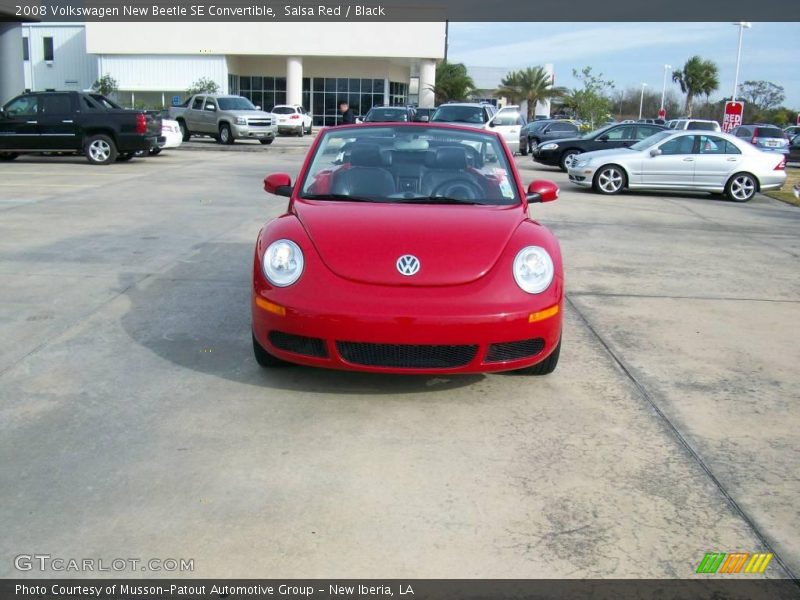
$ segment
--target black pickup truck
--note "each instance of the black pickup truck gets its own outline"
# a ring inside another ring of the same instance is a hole
[[[0,161],[14,160],[19,154],[34,153],[84,154],[91,164],[103,165],[132,158],[137,151],[147,151],[157,146],[157,140],[161,133],[161,120],[157,113],[125,109],[100,94],[75,92],[34,92],[19,96],[11,100],[0,109]]]

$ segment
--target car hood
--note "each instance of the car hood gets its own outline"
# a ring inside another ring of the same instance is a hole
[[[607,159],[613,156],[619,156],[628,159],[644,154],[642,152],[630,150],[624,147],[622,148],[614,148],[591,151],[583,153],[579,156],[579,160],[596,158]]]
[[[298,200],[294,203],[293,209],[324,263],[337,275],[355,281],[372,284],[417,286],[456,285],[471,282],[485,275],[497,262],[513,233],[525,217],[520,206],[504,206],[414,205],[313,201]],[[397,268],[398,258],[408,254],[418,257],[420,270],[412,276],[401,275]]]

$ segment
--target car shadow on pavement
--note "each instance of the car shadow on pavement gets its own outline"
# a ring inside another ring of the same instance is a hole
[[[122,277],[120,283],[130,304],[128,311],[121,319],[122,327],[132,340],[164,359],[181,367],[242,383],[273,388],[332,394],[387,394],[443,391],[470,385],[483,379],[484,375],[389,375],[343,371],[296,366],[267,369],[260,368],[253,357],[251,341],[250,308],[250,282],[252,259],[252,245],[240,243],[207,243],[189,258],[177,263],[171,268],[141,280],[131,275]]]

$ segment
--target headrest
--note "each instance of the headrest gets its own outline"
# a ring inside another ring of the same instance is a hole
[[[448,146],[435,149],[427,158],[427,166],[431,168],[455,170],[463,170],[467,168],[467,152],[465,148],[458,146]]]
[[[350,150],[350,163],[352,166],[369,167],[381,167],[386,166],[390,159],[389,155],[382,153],[379,144],[359,143],[352,146]]]

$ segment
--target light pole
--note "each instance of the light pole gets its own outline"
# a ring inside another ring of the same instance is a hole
[[[644,88],[649,84],[645,83],[642,83],[641,86],[642,86],[640,100],[639,115],[639,119],[643,118],[642,117],[643,104]]]
[[[736,98],[738,89],[739,72],[740,68],[743,33],[744,29],[748,29],[752,26],[750,22],[737,22],[732,24],[739,27],[738,47],[734,84],[732,96],[732,100],[736,102]]]
[[[665,108],[665,97],[667,77],[668,72],[672,68],[671,65],[665,64],[664,67],[664,71],[662,91],[661,102],[660,107],[663,112]]]

